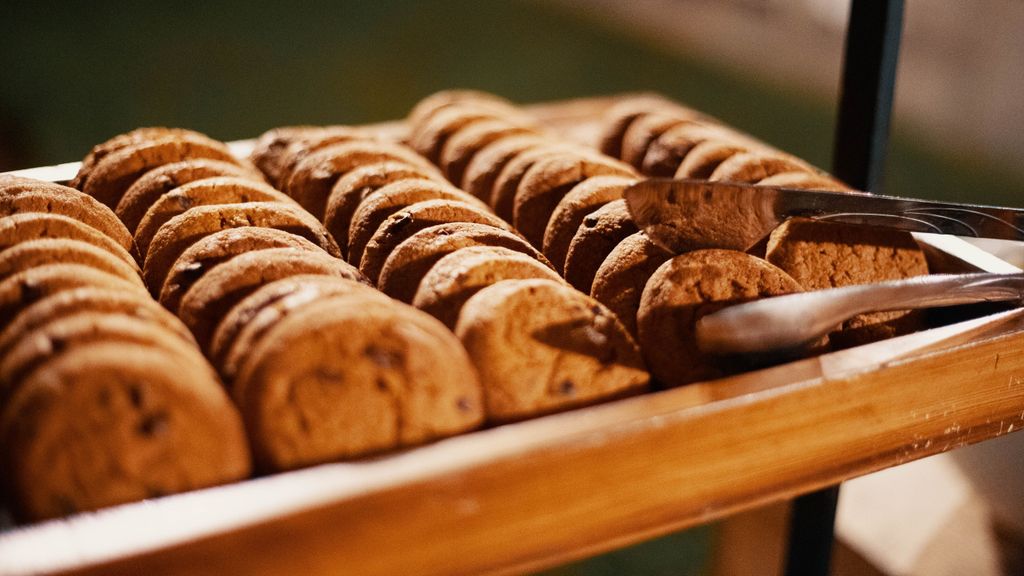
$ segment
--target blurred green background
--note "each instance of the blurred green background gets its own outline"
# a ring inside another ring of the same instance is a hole
[[[94,143],[141,125],[185,126],[228,140],[252,137],[271,127],[290,124],[363,123],[403,117],[417,100],[438,89],[468,87],[491,91],[522,103],[627,91],[654,90],[687,103],[825,168],[829,165],[835,105],[800,88],[774,89],[756,75],[740,74],[603,26],[546,3],[454,0],[423,2],[392,0],[348,4],[315,0],[298,5],[284,2],[209,2],[198,5],[144,1],[117,4],[100,2],[4,3],[0,28],[0,171],[80,159]],[[914,129],[903,130],[897,119],[897,135],[891,147],[886,192],[903,195],[1014,204],[1024,186],[1024,177],[947,143],[913,138]],[[560,575],[647,574],[705,574],[713,527],[704,527],[555,570]]]

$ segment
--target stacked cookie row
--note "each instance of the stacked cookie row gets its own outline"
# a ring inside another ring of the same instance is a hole
[[[233,481],[249,476],[250,462],[241,420],[188,330],[147,295],[135,257],[133,238],[110,209],[85,194],[65,186],[18,177],[0,176],[0,451],[5,492],[15,513],[24,520],[37,520]]]
[[[496,423],[525,418],[634,393],[644,389],[648,378],[634,343],[606,308],[567,285],[536,249],[480,200],[452,185],[427,159],[402,146],[351,134],[343,138],[329,131],[294,128],[273,130],[260,139],[251,157],[282,183],[282,189],[325,223],[351,264],[355,265],[386,294],[414,305],[439,319],[459,336],[481,377],[487,421]],[[494,131],[516,132],[529,123],[524,117]],[[453,154],[445,170],[449,175],[458,161]],[[425,121],[434,115],[421,109]]]
[[[223,144],[193,132],[165,129],[141,129],[96,146],[74,182],[96,198],[114,206],[138,245],[146,285],[161,304],[182,320],[219,373],[240,410],[257,465],[265,471],[282,470],[365,455],[421,443],[478,427],[483,419],[477,376],[457,339],[431,316],[392,300],[371,287],[359,271],[339,258],[341,250],[322,224],[293,199],[267,184],[259,170],[247,161],[234,158]]]
[[[723,374],[720,363],[697,352],[692,329],[700,315],[731,302],[795,291],[899,278],[928,272],[923,254],[909,234],[795,220],[774,233],[767,252],[754,255],[715,249],[713,231],[698,231],[709,240],[692,248],[699,251],[677,258],[651,242],[634,222],[621,195],[643,174],[845,191],[844,185],[804,162],[679,105],[654,97],[629,98],[610,108],[601,119],[599,152],[559,139],[519,120],[524,114],[512,104],[490,95],[471,92],[442,92],[421,101],[409,116],[411,142],[451,178],[460,179],[464,188],[512,220],[518,230],[548,257],[569,283],[607,306],[638,341],[649,368],[663,384],[678,385]],[[903,312],[860,317],[847,324],[836,341],[848,345],[918,329],[921,324]],[[678,270],[684,270],[689,280],[680,280]]]

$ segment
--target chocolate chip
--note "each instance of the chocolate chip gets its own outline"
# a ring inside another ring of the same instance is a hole
[[[371,345],[364,349],[364,355],[379,367],[387,369],[399,366],[404,362],[400,352],[385,349],[374,345]]]
[[[460,397],[457,401],[456,405],[458,409],[462,412],[466,412],[470,411],[472,407],[472,403],[469,398],[464,397]]]
[[[377,379],[376,381],[376,385],[378,389],[385,392],[389,390],[389,388],[387,382],[383,379]]]
[[[559,385],[558,390],[560,394],[567,395],[573,395],[575,392],[575,387],[574,383],[570,380],[566,379]]]
[[[134,385],[129,388],[129,396],[131,404],[136,408],[141,408],[144,403],[144,391],[140,385]]]
[[[152,437],[165,433],[168,427],[168,415],[164,412],[157,412],[146,417],[140,422],[137,428],[138,433],[145,437]]]
[[[593,228],[598,224],[599,218],[592,216],[586,216],[583,221],[583,225],[588,228]]]

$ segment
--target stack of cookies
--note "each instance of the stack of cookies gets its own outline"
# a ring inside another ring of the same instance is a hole
[[[110,209],[87,195],[65,186],[18,177],[0,176],[0,445],[5,493],[19,518],[38,520],[243,479],[250,474],[250,460],[240,417],[185,326],[151,299],[143,284],[131,235]]]
[[[518,231],[553,264],[569,284],[606,305],[639,343],[649,368],[662,384],[677,385],[723,374],[714,359],[698,354],[693,338],[693,325],[700,316],[726,303],[795,291],[901,278],[928,272],[923,254],[909,234],[810,221],[788,223],[773,234],[768,251],[755,256],[727,250],[704,251],[678,258],[651,242],[635,224],[622,197],[623,190],[644,176],[690,178],[840,191],[846,186],[810,165],[685,107],[658,97],[629,97],[610,107],[600,120],[599,138],[589,148],[545,133],[524,118],[522,110],[491,95],[463,91],[438,93],[420,102],[409,117],[412,144],[456,183],[491,206],[498,215],[512,221]],[[920,317],[905,311],[856,317],[834,335],[833,345],[846,346],[920,329]],[[680,279],[680,269],[693,278]]]
[[[543,255],[483,201],[453,185],[483,142],[504,135],[540,134],[533,121],[497,97],[461,92],[442,94],[424,102],[413,112],[414,124],[410,141],[417,151],[394,143],[334,128],[329,131],[297,127],[272,130],[259,140],[251,158],[274,172],[284,191],[323,221],[349,261],[384,293],[431,314],[457,333],[481,377],[486,419],[493,423],[512,421],[643,391],[648,380],[635,344],[608,309],[565,284]],[[449,142],[448,136],[469,117],[491,121],[477,127],[472,136]]]
[[[322,223],[296,200],[269,185],[257,167],[230,154],[224,144],[192,131],[142,128],[94,147],[74,183],[94,197],[112,206],[135,239],[148,291],[165,307],[180,318],[223,379],[242,416],[257,465],[267,471],[289,469],[410,446],[473,429],[483,420],[478,379],[459,341],[433,317],[392,300],[371,287],[359,270],[340,259],[342,251]],[[275,181],[304,165],[291,155],[288,164],[275,165],[269,156],[256,156]],[[342,141],[360,131],[328,128],[292,130]],[[280,131],[272,135],[275,143],[290,141],[292,132]]]

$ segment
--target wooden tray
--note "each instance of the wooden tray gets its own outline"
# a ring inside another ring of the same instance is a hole
[[[373,460],[328,465],[122,506],[0,533],[0,574],[478,574],[508,574],[551,567],[826,486],[853,477],[1024,428],[1024,310],[1011,310],[890,340],[736,376],[477,432]],[[1006,272],[1017,269],[956,238],[919,234],[934,271],[983,270]],[[607,105],[607,98],[534,107],[535,112],[562,118]],[[78,167],[75,163],[18,172],[57,181],[68,179]],[[252,144],[247,141],[232,144],[239,154]],[[585,135],[586,125],[566,123]]]

